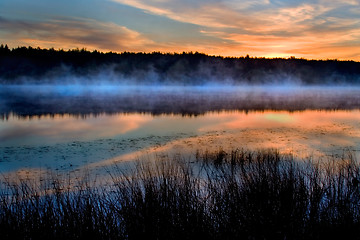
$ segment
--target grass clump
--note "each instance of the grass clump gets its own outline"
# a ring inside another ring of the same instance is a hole
[[[111,171],[111,185],[92,185],[88,177],[75,183],[58,177],[52,177],[39,183],[24,179],[13,184],[10,180],[3,179],[0,194],[0,231],[3,239],[90,239],[219,239],[330,239],[344,237],[359,239],[357,233],[360,226],[360,168],[351,156],[338,162],[329,160],[326,166],[313,163],[309,161],[295,161],[291,155],[283,155],[275,150],[252,151],[238,150],[228,153],[221,150],[214,152],[196,153],[197,162],[184,161],[178,158],[148,162],[142,161],[133,168],[129,168],[125,171]]]

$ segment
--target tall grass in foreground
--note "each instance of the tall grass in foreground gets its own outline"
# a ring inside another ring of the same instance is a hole
[[[326,239],[343,238],[360,239],[358,232],[360,228],[360,166],[350,157],[337,162],[329,160],[325,167],[310,162],[296,161],[289,155],[280,155],[275,149],[255,152],[242,150],[228,153],[221,150],[216,152],[196,153],[197,162],[183,161],[179,157],[153,162],[141,162],[134,168],[129,168],[126,172],[113,170],[111,174],[111,185],[93,185],[88,177],[75,183],[55,176],[40,182],[25,180],[13,181],[2,179],[0,197],[0,229],[1,239],[231,239]]]

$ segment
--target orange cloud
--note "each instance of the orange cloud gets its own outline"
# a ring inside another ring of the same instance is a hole
[[[4,36],[3,40],[7,42],[11,45],[26,46],[38,46],[70,49],[75,48],[83,48],[84,46],[89,49],[97,49],[103,51],[140,51],[145,47],[152,44],[154,42],[137,32],[110,22],[100,22],[95,20],[89,19],[70,18],[54,19],[47,22],[28,22],[8,20],[1,17],[0,22],[3,28],[7,30]]]
[[[314,59],[324,59],[329,58],[348,59],[360,61],[360,12],[358,0],[332,1],[325,0],[300,2],[292,1],[246,0],[241,1],[233,0],[218,1],[214,0],[183,1],[167,0],[110,0],[111,4],[120,7],[128,6],[135,8],[140,17],[128,20],[129,16],[115,17],[95,15],[97,20],[92,19],[90,15],[86,18],[66,17],[68,18],[50,17],[60,15],[49,14],[50,20],[41,22],[20,20],[10,20],[0,17],[1,37],[3,41],[13,47],[24,45],[61,48],[81,48],[96,49],[104,51],[136,51],[150,52],[154,51],[169,52],[198,51],[213,55],[234,56],[243,56],[247,54],[260,57],[286,57],[293,56]],[[147,21],[151,19],[158,24],[153,28]],[[191,32],[183,29],[187,27],[191,27]],[[20,15],[10,19],[21,19]],[[182,31],[186,32],[181,36]]]
[[[349,12],[355,14],[359,11],[358,2],[354,0],[342,1],[324,1],[303,3],[286,6],[276,6],[267,0],[251,1],[220,1],[202,0],[195,3],[186,1],[179,3],[173,0],[159,1],[152,0],[148,1],[140,0],[112,0],[141,9],[155,15],[165,16],[176,21],[194,24],[204,27],[198,34],[214,37],[219,41],[208,44],[204,41],[204,45],[211,45],[204,48],[198,43],[191,44],[191,38],[188,45],[193,50],[202,51],[203,48],[207,54],[238,56],[248,54],[258,56],[289,56],[294,55],[307,58],[332,58],[360,60],[360,37],[358,29],[360,29],[360,21],[347,16]]]

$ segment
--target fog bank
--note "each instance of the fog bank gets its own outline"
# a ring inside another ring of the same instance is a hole
[[[360,109],[360,87],[318,86],[307,87],[287,86],[219,86],[215,85],[194,87],[188,86],[136,86],[104,85],[0,85],[0,117],[5,119],[12,114],[20,116],[36,116],[58,114],[71,114],[85,116],[91,114],[133,113],[170,114],[195,115],[203,114],[210,111],[251,111],[274,110],[300,111],[308,109],[327,110],[343,110]]]

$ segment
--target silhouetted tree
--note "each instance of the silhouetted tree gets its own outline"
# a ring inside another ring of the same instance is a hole
[[[292,57],[287,59],[281,58],[272,59],[262,58],[253,58],[248,55],[238,58],[232,57],[210,56],[199,52],[165,53],[156,52],[148,53],[141,52],[137,53],[128,52],[118,53],[111,52],[103,53],[96,50],[90,52],[84,48],[65,51],[61,49],[57,50],[53,48],[47,49],[28,47],[19,47],[10,50],[7,45],[1,44],[0,49],[0,78],[2,82],[16,82],[25,77],[35,79],[39,82],[46,81],[59,81],[59,76],[80,77],[86,79],[100,75],[104,77],[113,76],[113,80],[125,79],[139,83],[151,83],[155,81],[168,84],[186,84],[196,85],[214,81],[218,83],[229,82],[236,84],[252,84],[298,82],[305,84],[327,84],[331,83],[360,84],[360,63],[352,61],[324,60],[309,60]]]

